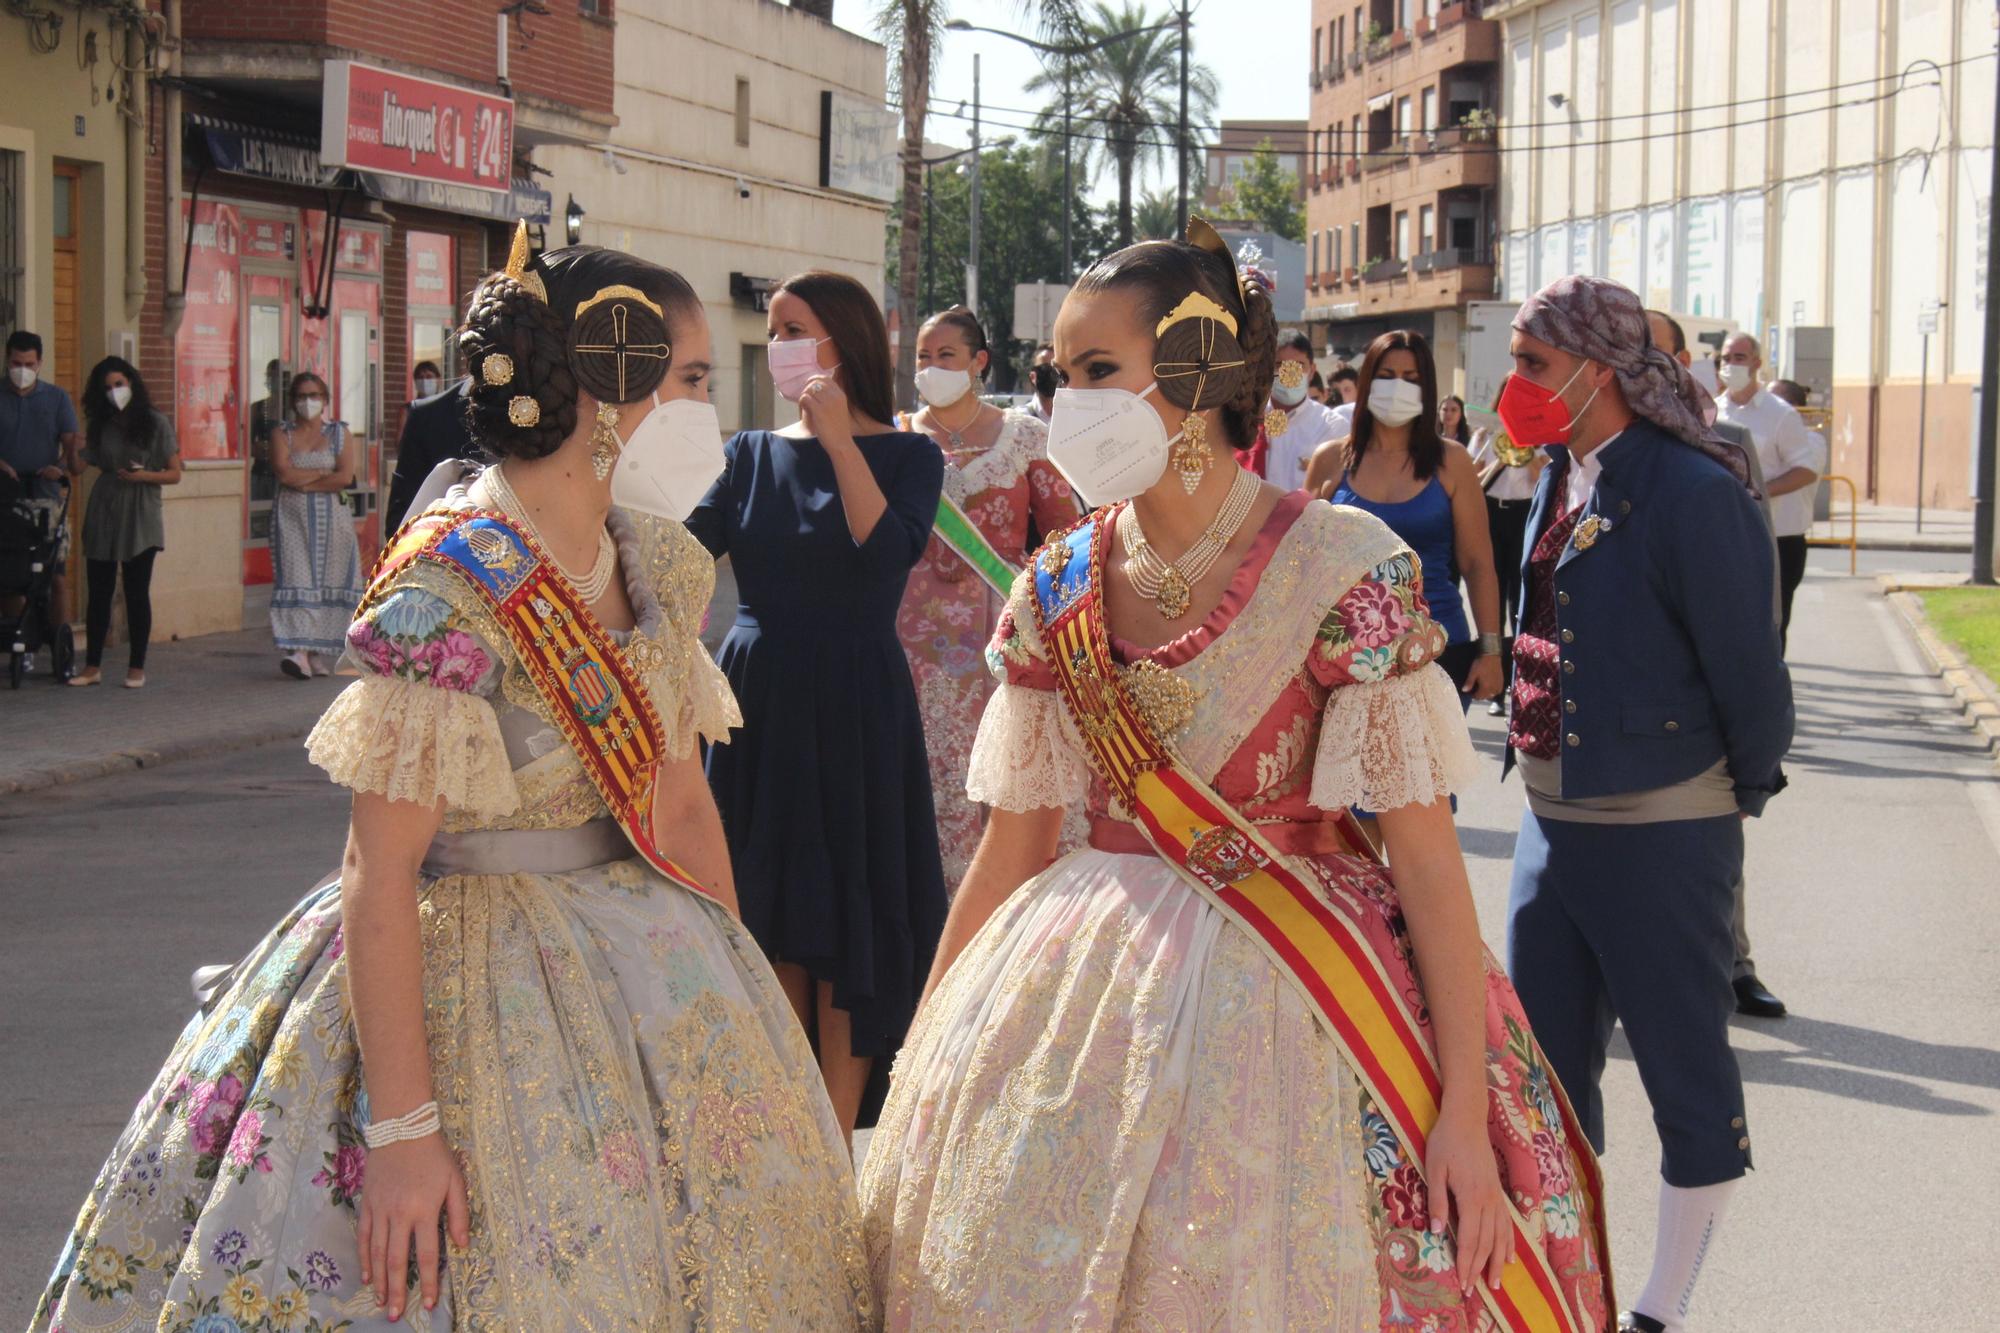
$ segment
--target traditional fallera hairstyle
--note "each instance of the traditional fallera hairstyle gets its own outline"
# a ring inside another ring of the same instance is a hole
[[[480,281],[458,335],[463,362],[472,377],[466,413],[474,436],[496,454],[536,459],[553,453],[576,431],[581,394],[588,393],[600,403],[623,404],[651,395],[665,378],[672,363],[671,326],[702,318],[702,307],[691,286],[674,271],[619,251],[581,245],[531,256],[524,225],[517,232],[507,268]]]
[[[90,372],[83,395],[83,403],[89,445],[96,447],[108,422],[122,418],[129,422],[147,423],[151,420],[153,409],[149,392],[138,368],[121,358],[112,356],[102,359]],[[112,373],[123,374],[131,387],[131,398],[122,412],[111,403],[106,381]]]
[[[1348,469],[1357,468],[1371,445],[1374,425],[1365,390],[1375,382],[1381,360],[1391,351],[1408,350],[1416,361],[1423,408],[1410,424],[1409,453],[1414,478],[1425,481],[1442,469],[1445,454],[1443,438],[1439,433],[1437,383],[1434,359],[1427,340],[1415,330],[1399,329],[1383,333],[1371,342],[1361,362],[1346,461]]]
[[[887,327],[877,300],[862,283],[847,275],[824,270],[810,270],[785,279],[776,290],[790,293],[805,301],[831,337],[838,356],[840,380],[848,397],[864,415],[878,422],[894,422],[894,368],[890,357]]]
[[[982,352],[988,355],[987,369],[977,372],[975,377],[983,380],[991,369],[992,353],[982,325],[970,310],[962,306],[955,305],[930,316],[919,330],[919,337],[924,332],[937,327],[949,327],[957,331],[975,356]]]
[[[1190,220],[1188,241],[1156,240],[1134,244],[1101,259],[1077,279],[1076,291],[1132,290],[1139,294],[1141,319],[1157,333],[1154,371],[1163,400],[1194,413],[1218,408],[1227,442],[1239,449],[1253,445],[1274,377],[1278,333],[1269,297],[1260,283],[1241,281],[1234,259],[1209,224],[1196,217]]]

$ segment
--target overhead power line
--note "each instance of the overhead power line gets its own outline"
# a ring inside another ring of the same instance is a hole
[[[1791,108],[1762,116],[1730,120],[1710,125],[1672,127],[1640,134],[1557,143],[1507,145],[1498,143],[1461,144],[1433,149],[1426,156],[1523,153],[1629,145],[1701,134],[1714,134],[1811,115],[1875,105],[1910,92],[1943,87],[1941,78],[1883,89],[1871,95],[1810,107]],[[1071,132],[1070,138],[1109,145],[1128,142],[1141,151],[1155,150],[1170,151],[1176,147],[1176,140],[1141,136],[1126,142],[1112,135]],[[981,119],[983,127],[1056,137],[1043,126],[990,119],[982,106]],[[1399,152],[1396,147],[1359,151],[1360,155],[1381,156]],[[1680,115],[1679,109],[1642,113],[1642,119]],[[1484,128],[1489,132],[1526,129],[1530,126],[1498,124]],[[970,121],[970,115],[935,110],[930,114]],[[1433,133],[1464,132],[1460,127],[1446,127]],[[1574,128],[1569,122],[1554,122],[1562,128]],[[1213,146],[1196,143],[1190,146],[1200,148]],[[1355,156],[1354,149],[1339,156]]]

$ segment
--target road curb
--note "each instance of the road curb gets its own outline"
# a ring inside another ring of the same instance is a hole
[[[1878,587],[1910,631],[1921,653],[1952,694],[1969,726],[1984,740],[1988,752],[2000,764],[2000,697],[1989,680],[1932,629],[1915,592],[1948,585],[1935,582],[1906,582],[1905,575],[1885,574],[1877,576]]]
[[[137,748],[83,758],[0,778],[0,796],[36,791],[90,780],[129,770],[151,768],[175,761],[209,756],[281,741],[304,738],[317,720],[316,716],[300,722],[219,736],[207,736],[146,748]]]

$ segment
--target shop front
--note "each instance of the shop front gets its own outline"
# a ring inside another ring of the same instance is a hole
[[[241,560],[246,625],[262,623],[271,578],[270,515],[278,484],[269,460],[288,432],[309,429],[291,418],[291,383],[302,373],[317,376],[328,389],[327,418],[343,423],[359,452],[355,481],[346,493],[365,563],[383,541],[379,514],[404,409],[417,394],[415,370],[428,361],[447,382],[458,373],[453,332],[466,294],[518,216],[545,226],[551,197],[524,179],[494,190],[455,179],[429,180],[359,167],[300,122],[274,123],[272,114],[217,100],[188,119],[184,254],[188,311],[175,336],[175,421],[188,462],[233,463],[242,467]],[[398,104],[345,98],[341,117],[381,118]],[[489,116],[487,136],[505,137],[489,120],[507,106],[504,100],[468,93]],[[398,165],[423,170],[425,154],[405,149]],[[446,155],[459,150],[434,140]]]

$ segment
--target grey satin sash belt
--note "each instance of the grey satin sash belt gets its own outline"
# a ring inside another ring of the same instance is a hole
[[[496,830],[436,834],[421,866],[421,875],[434,879],[456,875],[549,874],[565,873],[638,855],[614,820],[605,816],[574,828],[557,830]]]

